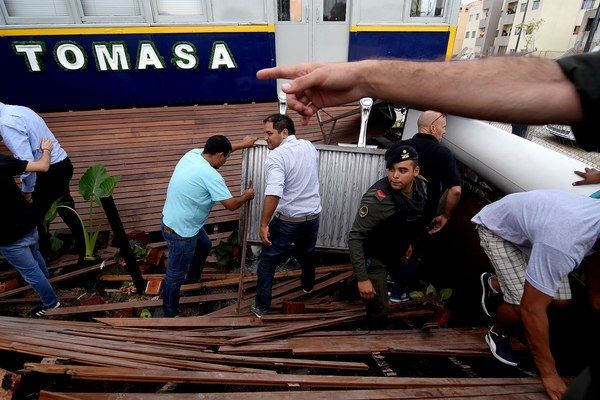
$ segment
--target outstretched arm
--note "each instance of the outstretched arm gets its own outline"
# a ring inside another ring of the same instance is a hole
[[[472,118],[530,124],[556,123],[573,124],[583,120],[582,108],[576,89],[555,61],[529,57],[496,57],[479,60],[448,62],[424,62],[369,60],[349,63],[329,64],[312,64],[284,66],[260,70],[257,74],[258,79],[293,79],[281,87],[288,95],[288,106],[302,115],[304,123],[322,107],[339,105],[358,100],[362,97],[373,97],[393,102],[409,104],[415,108],[428,109]]]
[[[237,142],[233,143],[232,144],[232,152],[242,149],[247,148],[253,147],[255,142],[258,138],[255,136],[246,136],[241,140]]]

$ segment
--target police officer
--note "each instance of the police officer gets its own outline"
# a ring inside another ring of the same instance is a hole
[[[386,161],[387,176],[379,180],[364,194],[353,225],[348,236],[348,246],[360,295],[365,302],[368,325],[373,328],[385,327],[389,307],[386,277],[388,273],[393,276],[401,272],[400,267],[410,256],[410,248],[417,235],[425,229],[426,221],[423,215],[426,199],[426,184],[424,179],[419,176],[418,155],[411,146],[399,146],[391,153]]]

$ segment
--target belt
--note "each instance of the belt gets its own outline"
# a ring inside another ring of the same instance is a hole
[[[319,217],[320,214],[313,214],[306,216],[298,217],[294,217],[286,216],[280,213],[275,213],[275,217],[283,221],[288,222],[304,222],[313,220]]]

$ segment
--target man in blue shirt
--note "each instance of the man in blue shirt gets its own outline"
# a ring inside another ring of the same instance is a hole
[[[215,135],[208,139],[203,149],[193,149],[186,153],[177,164],[169,183],[164,207],[161,229],[169,250],[167,268],[163,292],[163,308],[165,317],[176,317],[179,312],[179,296],[180,288],[183,283],[194,283],[199,279],[212,244],[203,227],[214,204],[219,201],[229,211],[236,210],[246,202],[254,198],[254,189],[248,188],[241,196],[232,196],[223,178],[217,171],[227,160],[232,151],[239,149],[252,147],[257,137],[246,136],[242,141],[232,145],[225,136]]]
[[[22,191],[27,201],[34,203],[38,213],[38,228],[40,236],[40,249],[44,257],[48,255],[50,248],[49,236],[43,223],[44,217],[54,201],[62,198],[63,203],[73,206],[73,199],[70,194],[70,183],[73,173],[73,166],[65,151],[39,115],[32,110],[26,107],[0,103],[0,133],[2,140],[15,158],[27,161],[36,161],[43,155],[39,145],[42,139],[46,138],[50,140],[53,146],[50,156],[50,167],[47,172],[37,174],[33,172],[26,172],[21,175]]]

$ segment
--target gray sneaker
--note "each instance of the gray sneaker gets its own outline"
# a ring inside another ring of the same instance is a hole
[[[250,308],[251,312],[254,313],[257,318],[262,318],[266,313],[267,315],[267,310],[261,310],[256,306],[254,302],[253,302]]]

